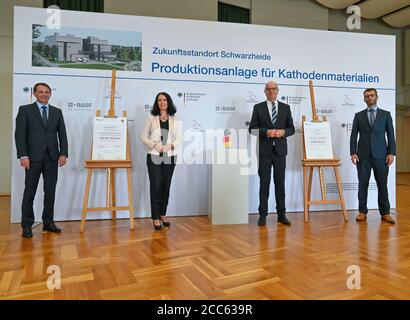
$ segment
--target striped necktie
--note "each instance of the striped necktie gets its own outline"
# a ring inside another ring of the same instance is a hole
[[[277,118],[277,114],[275,102],[273,102],[272,105],[272,124],[275,124]]]

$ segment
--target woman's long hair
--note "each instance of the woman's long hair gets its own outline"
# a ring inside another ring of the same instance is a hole
[[[161,95],[165,96],[167,101],[167,111],[170,116],[173,116],[176,112],[177,110],[170,95],[168,93],[164,92],[161,92],[156,95],[155,99],[151,112],[152,115],[156,116],[160,115],[160,109],[158,103],[158,97]]]

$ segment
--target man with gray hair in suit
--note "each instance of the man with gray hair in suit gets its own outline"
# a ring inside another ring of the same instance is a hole
[[[287,149],[287,137],[291,136],[295,134],[295,129],[291,113],[290,106],[277,100],[279,91],[279,87],[277,83],[273,81],[269,81],[265,85],[264,91],[266,100],[254,106],[249,128],[249,133],[259,136],[259,147],[258,174],[260,179],[259,200],[259,207],[258,209],[260,216],[257,224],[262,227],[266,225],[266,219],[268,215],[268,204],[270,184],[272,172],[272,166],[274,171],[273,176],[275,187],[275,192],[277,219],[278,223],[288,226],[292,225],[286,216],[285,195],[285,178]]]

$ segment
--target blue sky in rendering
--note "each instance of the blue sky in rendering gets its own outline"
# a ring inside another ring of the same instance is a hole
[[[74,27],[63,27],[60,29],[49,29],[45,26],[40,26],[39,29],[41,32],[41,36],[33,41],[37,42],[44,41],[45,36],[54,35],[56,32],[65,37],[67,34],[71,34],[77,37],[86,38],[89,36],[100,38],[98,39],[108,40],[111,45],[117,45],[124,46],[137,47],[141,46],[142,42],[141,37],[141,32],[112,30],[100,29],[78,28]]]

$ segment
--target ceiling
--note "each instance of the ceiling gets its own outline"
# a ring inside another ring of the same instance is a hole
[[[410,0],[364,0],[360,1],[356,0],[315,0],[319,3],[331,9],[345,9],[352,5],[356,5],[360,7],[362,17],[368,19],[381,19],[390,26],[398,28],[402,28],[410,26]]]

